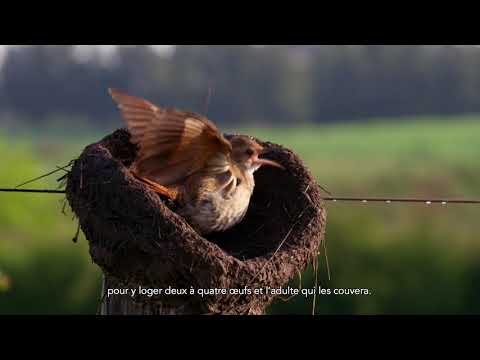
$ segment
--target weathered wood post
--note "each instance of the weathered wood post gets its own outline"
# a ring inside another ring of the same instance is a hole
[[[85,148],[74,164],[67,180],[67,198],[89,243],[90,255],[104,274],[102,314],[262,314],[275,297],[269,294],[254,294],[255,289],[283,287],[315,258],[325,233],[326,215],[318,185],[296,154],[276,144],[259,142],[268,149],[267,157],[280,162],[287,170],[263,167],[255,175],[256,185],[247,214],[242,222],[228,231],[204,238],[194,231],[175,211],[174,205],[150,190],[132,176],[128,168],[136,156],[136,147],[129,142],[129,133],[122,129]],[[137,289],[136,294],[107,296],[107,289]],[[152,295],[138,293],[139,286],[143,289],[163,289],[163,293]],[[187,289],[187,294],[172,295],[164,293],[169,288],[174,289]],[[227,293],[199,295],[199,288],[210,293],[214,288]]]

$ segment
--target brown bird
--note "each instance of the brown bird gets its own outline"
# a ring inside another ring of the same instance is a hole
[[[126,94],[109,88],[109,93],[118,105],[131,135],[131,141],[139,147],[137,158],[130,168],[134,175],[153,190],[176,201],[179,206],[178,212],[199,234],[206,234],[217,231],[223,231],[240,222],[245,216],[254,187],[254,178],[253,173],[263,165],[268,165],[283,168],[279,163],[258,157],[263,153],[263,147],[247,136],[237,135],[228,140],[222,135],[214,124],[206,118],[194,113],[159,107],[143,99]]]

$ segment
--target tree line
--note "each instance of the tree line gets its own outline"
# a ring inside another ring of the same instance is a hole
[[[308,123],[326,123],[342,121],[359,121],[376,117],[389,118],[412,115],[438,115],[480,112],[480,49],[473,46],[366,45],[276,46],[176,46],[173,52],[163,57],[147,46],[119,46],[111,63],[105,63],[94,57],[88,61],[82,61],[76,55],[74,47],[69,45],[36,45],[9,49],[0,74],[0,113],[19,117],[30,123],[43,124],[53,118],[75,121],[80,118],[96,127],[118,122],[118,112],[107,94],[107,88],[114,87],[148,99],[160,105],[180,108],[206,114],[214,121],[226,125],[237,125],[243,123],[262,125],[294,125]]]

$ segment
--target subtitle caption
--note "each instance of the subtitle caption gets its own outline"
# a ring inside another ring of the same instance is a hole
[[[307,297],[315,295],[326,296],[332,295],[345,296],[359,296],[372,295],[372,290],[365,288],[325,288],[320,286],[312,288],[295,288],[291,287],[281,288],[268,287],[254,288],[245,287],[243,288],[210,288],[212,289],[178,288],[171,287],[163,288],[149,288],[140,286],[137,288],[107,288],[107,297],[118,295],[129,295],[133,297],[140,295],[149,297],[156,296],[181,296],[187,295],[204,297],[204,296],[227,295],[263,295],[286,296],[295,296],[300,295]]]

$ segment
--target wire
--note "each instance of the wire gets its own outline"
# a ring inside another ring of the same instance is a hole
[[[37,189],[20,189],[4,188],[0,188],[0,192],[7,192],[26,193],[47,193],[64,194],[66,193],[65,190],[61,190]]]
[[[322,200],[334,202],[358,202],[367,203],[371,202],[396,203],[424,203],[428,205],[438,203],[443,205],[450,204],[480,204],[480,199],[450,199],[442,198],[438,199],[418,198],[404,198],[382,197],[323,197]],[[0,192],[30,193],[39,193],[62,194],[66,194],[65,190],[34,189],[0,188]]]
[[[480,199],[443,199],[413,198],[400,198],[368,197],[323,197],[322,199],[326,201],[330,201],[335,202],[339,201],[348,202],[361,202],[365,203],[372,202],[395,203],[424,203],[428,205],[436,203],[439,203],[443,205],[455,203],[458,204],[480,204]]]

